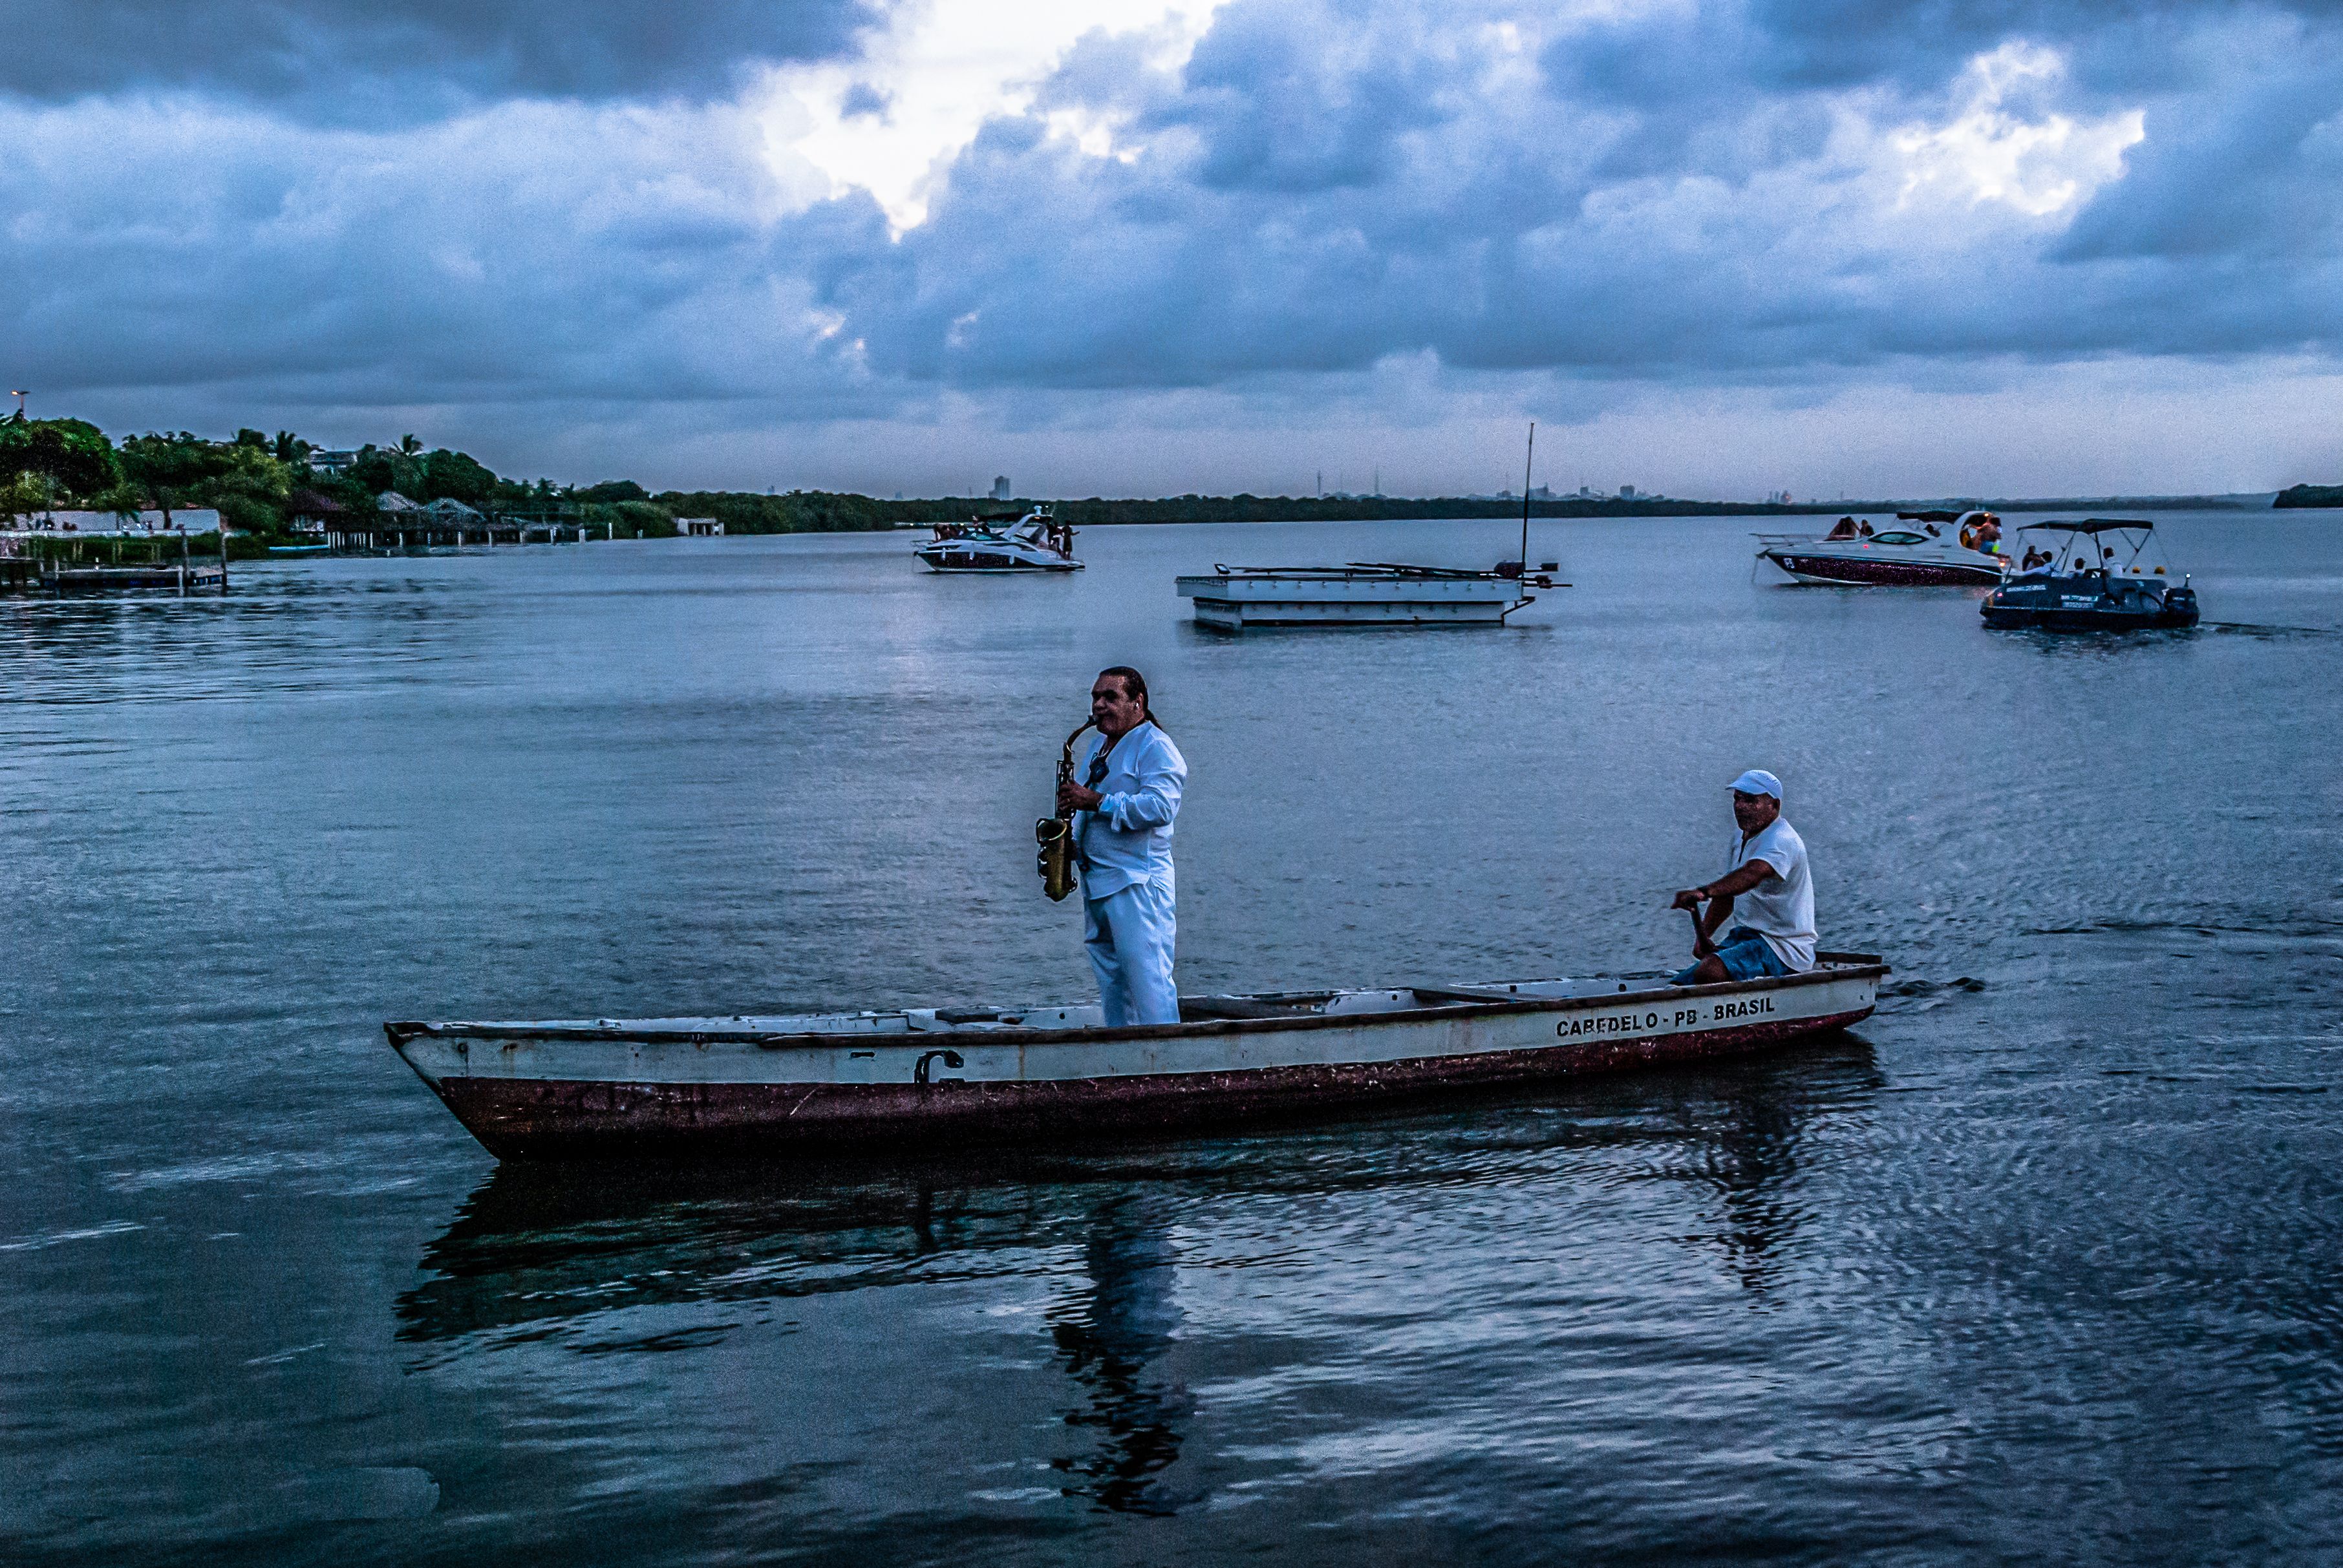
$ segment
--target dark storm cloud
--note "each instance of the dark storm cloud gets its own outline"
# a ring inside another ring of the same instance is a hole
[[[2209,361],[2343,351],[2343,25],[2330,9],[2257,4],[2145,6],[1711,0],[1587,16],[1524,15],[1487,0],[1232,0],[1182,68],[1163,69],[1143,38],[1092,33],[1041,86],[1029,112],[1002,112],[949,166],[920,223],[893,234],[872,197],[774,159],[754,105],[659,99],[669,88],[727,82],[735,59],[835,47],[855,8],[470,6],[146,7],[103,0],[62,20],[0,0],[41,39],[50,66],[5,65],[55,103],[0,100],[0,322],[25,386],[177,388],[222,402],[559,409],[612,430],[678,427],[679,408],[749,410],[777,424],[883,415],[964,391],[1026,417],[1198,388],[1240,399],[1360,385],[1395,363],[1466,376],[1533,373],[1585,384],[1828,389],[1866,377],[1920,386],[1988,381],[2009,367],[2137,357]],[[323,61],[395,84],[407,116],[379,123],[284,109],[269,96]],[[157,30],[116,66],[80,57],[90,16]],[[883,122],[904,107],[881,72],[849,95],[852,124]],[[1061,135],[1068,116],[1112,128],[1114,156]],[[193,93],[89,97],[105,86],[174,83]]]
[[[208,387],[280,406],[554,405],[618,417],[644,403],[761,403],[776,419],[850,412],[868,400],[774,242],[771,183],[754,126],[736,110],[518,103],[431,127],[357,133],[129,102],[82,107],[66,116],[0,116],[13,156],[0,166],[0,213],[15,216],[0,260],[10,365],[53,399],[108,387],[144,388],[151,408]]]
[[[966,386],[1206,387],[1255,375],[1365,369],[1383,357],[1429,352],[1449,366],[1676,380],[1765,379],[1931,361],[2343,350],[2343,35],[2327,16],[2286,7],[2126,8],[1938,4],[1874,7],[1711,5],[1564,29],[1544,44],[1527,84],[1475,15],[1394,4],[1346,10],[1242,0],[1222,15],[1172,95],[1150,100],[1115,94],[1155,150],[1130,166],[1082,156],[1031,122],[998,122],[960,161],[930,220],[865,270],[829,258],[827,291],[882,371]],[[1999,156],[2049,159],[2017,196],[1994,192]],[[2118,152],[2130,114],[2142,115],[2147,139]],[[1037,222],[1052,244],[1021,242]]]
[[[457,95],[661,96],[721,90],[742,60],[824,57],[845,48],[871,9],[863,0],[0,0],[0,89],[45,102],[113,92],[166,89],[242,95],[337,116],[391,103],[437,104]]]
[[[1187,67],[1182,98],[1158,116],[1158,124],[1192,126],[1210,148],[1194,173],[1208,186],[1297,194],[1374,185],[1394,173],[1394,146],[1402,136],[1434,127],[1454,111],[1443,99],[1447,74],[1423,52],[1421,28],[1395,25],[1395,18],[1305,3],[1285,7],[1235,6],[1198,46]]]

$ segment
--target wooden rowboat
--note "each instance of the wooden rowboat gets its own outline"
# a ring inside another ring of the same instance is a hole
[[[908,1152],[958,1142],[1025,1142],[1090,1132],[1153,1132],[1386,1103],[1438,1093],[1745,1054],[1867,1018],[1887,965],[1873,955],[1823,953],[1815,970],[1791,977],[1676,989],[1653,976],[1182,998],[1180,1024],[1105,1029],[1097,1005],[914,1010],[803,1016],[385,1024],[391,1045],[486,1148],[501,1158],[729,1149],[782,1152],[847,1147]]]

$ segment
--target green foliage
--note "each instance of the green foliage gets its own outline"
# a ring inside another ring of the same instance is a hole
[[[334,477],[314,472],[297,487],[297,498],[301,492],[308,492],[338,504],[345,511],[361,518],[372,516],[378,510],[377,492],[347,476]]]
[[[859,495],[805,491],[773,497],[746,492],[662,492],[655,500],[675,517],[714,517],[723,523],[728,534],[773,534],[809,531],[862,531],[890,529],[908,509],[933,514],[938,504],[884,502]],[[967,509],[954,506],[940,516],[965,518]],[[924,515],[920,520],[938,520]]]
[[[43,476],[54,483],[57,504],[65,504],[106,491],[120,482],[123,474],[111,443],[98,428],[76,418],[29,420],[17,415],[0,420],[0,474],[17,475],[28,472]]]
[[[175,434],[150,433],[129,437],[122,443],[119,455],[120,467],[127,481],[144,492],[156,505],[167,508],[187,505],[186,494],[197,483],[220,472],[224,465],[215,445],[185,431]]]
[[[427,453],[404,449],[412,437],[404,437],[400,449],[364,447],[347,476],[372,496],[389,489],[422,503],[447,497],[478,508],[495,500],[501,482],[491,470],[466,453],[441,448]]]
[[[1524,511],[1523,500],[1463,498],[1264,498],[1242,494],[1232,497],[1185,496],[1155,499],[1088,499],[1058,502],[1054,511],[1060,518],[1081,527],[1101,524],[1311,520],[1427,520],[1458,518],[1520,518]],[[1635,499],[1567,497],[1531,501],[1528,510],[1536,518],[1637,517],[1698,515],[1772,515],[1825,509],[1815,508],[1692,502],[1670,498]]]
[[[287,505],[292,492],[292,470],[271,455],[264,443],[246,444],[241,441],[219,450],[225,460],[218,472],[194,486],[189,493],[194,504],[216,508],[229,528],[273,535],[286,530]]]
[[[296,470],[274,456],[270,442],[257,431],[244,430],[234,442],[214,443],[186,432],[171,434],[152,433],[127,438],[121,447],[121,465],[129,486],[164,510],[207,507],[217,509],[228,528],[271,536],[284,532]]]
[[[399,452],[379,448],[370,443],[360,448],[358,457],[347,471],[347,477],[371,496],[390,489],[415,499],[414,492],[421,488],[422,470],[414,459]]]
[[[2319,486],[2299,484],[2279,492],[2273,504],[2276,508],[2343,508],[2343,486]]]
[[[592,504],[568,508],[568,513],[598,537],[607,533],[618,538],[655,538],[674,537],[678,532],[672,516],[665,509],[649,501],[623,501],[610,504]]]
[[[269,437],[247,427],[223,443],[186,433],[151,433],[125,439],[117,453],[96,427],[76,420],[32,421],[0,419],[0,512],[14,505],[17,514],[67,501],[125,512],[144,505],[217,508],[230,528],[271,538],[287,534],[297,493],[316,492],[362,519],[377,512],[377,495],[388,489],[422,502],[448,498],[487,511],[566,518],[625,537],[672,535],[678,517],[714,517],[729,535],[875,530],[997,515],[998,504],[970,497],[890,501],[841,492],[794,491],[782,495],[712,491],[649,493],[633,480],[615,479],[575,488],[502,477],[468,454],[443,447],[427,451],[412,433],[387,447],[367,445],[344,477],[335,478],[308,469],[312,445],[289,430]],[[1190,497],[1059,502],[1056,515],[1074,526],[1204,521],[1421,519],[1521,517],[1520,500],[1463,498]],[[1531,503],[1534,517],[1783,514],[1817,508],[1558,498]],[[2343,487],[2299,486],[2279,497],[2278,506],[2343,506]]]
[[[133,518],[148,505],[148,496],[139,486],[126,478],[107,489],[84,498],[85,505],[92,509],[111,513],[120,518]]]
[[[489,500],[498,482],[496,475],[468,454],[441,448],[434,450],[422,459],[424,469],[421,496],[414,498],[427,501],[447,497],[478,508]]]
[[[0,516],[12,520],[45,509],[51,505],[54,485],[46,475],[23,469],[0,481]]]
[[[563,494],[548,480],[541,478],[532,482],[498,477],[488,495],[486,509],[517,512],[549,513],[564,505]]]

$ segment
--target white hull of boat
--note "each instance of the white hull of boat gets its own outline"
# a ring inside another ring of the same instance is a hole
[[[947,575],[1029,575],[1036,573],[1067,573],[1084,569],[1084,563],[1041,548],[1005,547],[987,542],[973,548],[956,549],[948,545],[923,546],[916,552],[931,572]]]
[[[1913,545],[1883,544],[1872,539],[1831,540],[1787,536],[1759,536],[1765,546],[1756,554],[1804,585],[1845,587],[1992,587],[1999,584],[2013,564],[2005,557],[1961,548],[1956,542],[1933,540]]]
[[[501,1156],[740,1146],[776,1151],[849,1145],[912,1151],[939,1142],[1017,1141],[1100,1131],[1158,1131],[1393,1101],[1430,1092],[1737,1055],[1868,1017],[1886,966],[1866,955],[1831,955],[1807,975],[1687,989],[1612,979],[1182,999],[1182,1023],[1106,1030],[1096,1005],[630,1020],[397,1023],[385,1026],[395,1049],[490,1151]]]
[[[1503,625],[1509,615],[1534,601],[1515,580],[1486,577],[1402,577],[1296,572],[1180,577],[1176,581],[1179,596],[1192,600],[1195,623],[1215,629],[1239,631],[1248,628],[1458,625]]]

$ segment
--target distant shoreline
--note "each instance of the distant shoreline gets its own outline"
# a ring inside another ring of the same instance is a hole
[[[1984,509],[2010,514],[2065,512],[2101,515],[2177,510],[2268,511],[2272,506],[2271,492],[2248,495],[1982,499],[1947,498],[1793,503],[1703,502],[1663,498],[1637,498],[1562,497],[1531,500],[1527,510],[1533,518],[1875,516],[1901,511]],[[1228,522],[1520,519],[1524,507],[1519,498],[1266,498],[1241,495],[1232,497],[1187,496],[1157,499],[1084,499],[1051,502],[1059,518],[1080,527]],[[951,498],[890,504],[923,509],[954,504]],[[1024,508],[1037,503],[1022,498],[990,506]]]

